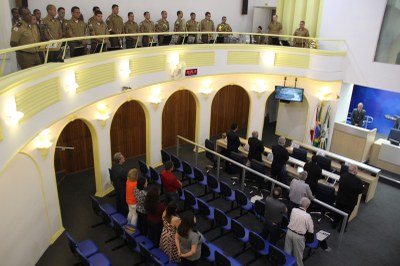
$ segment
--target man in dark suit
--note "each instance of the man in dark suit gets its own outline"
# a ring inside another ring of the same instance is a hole
[[[237,123],[232,123],[231,128],[232,129],[227,132],[227,157],[230,157],[231,152],[238,152],[238,149],[240,145],[240,139],[238,134],[237,133],[238,127]]]
[[[289,154],[285,147],[286,140],[285,137],[281,136],[278,140],[278,145],[273,145],[272,147],[273,161],[271,167],[271,177],[277,179],[281,182],[287,184],[286,175],[286,162],[287,162],[289,158]]]
[[[125,158],[120,152],[116,152],[113,157],[113,162],[111,170],[111,175],[110,177],[116,193],[116,207],[117,211],[127,217],[128,211],[128,207],[126,201],[126,188],[127,174],[127,170],[124,166]]]
[[[252,134],[252,138],[251,136],[248,140],[249,149],[248,156],[248,161],[255,160],[262,162],[262,154],[264,150],[264,146],[262,141],[258,139],[258,133],[257,131],[253,131]]]
[[[340,178],[339,187],[336,200],[336,208],[337,208],[347,213],[350,218],[351,214],[358,201],[358,195],[363,192],[363,186],[361,180],[356,176],[358,171],[357,166],[353,165],[349,165],[348,173],[343,174]],[[339,230],[344,216],[338,215],[337,216],[333,223],[333,227],[336,228],[340,223]],[[347,229],[347,222],[346,227]]]
[[[358,103],[357,108],[353,109],[351,116],[351,124],[357,126],[361,127],[363,126],[363,122],[366,114],[366,112],[363,108],[363,103],[359,102],[361,103]]]
[[[322,170],[320,166],[318,165],[317,160],[317,156],[315,155],[313,155],[311,161],[307,162],[304,166],[304,170],[307,171],[308,175],[308,176],[305,182],[308,183],[313,194],[314,196],[316,193],[316,192],[318,184],[318,180],[322,178]]]

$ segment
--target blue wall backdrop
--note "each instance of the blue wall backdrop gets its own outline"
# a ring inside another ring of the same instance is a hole
[[[374,119],[373,123],[368,124],[368,129],[376,128],[379,133],[384,135],[388,135],[395,122],[384,118],[385,115],[400,115],[400,94],[395,92],[391,92],[358,85],[354,85],[350,106],[349,111],[350,113],[355,107],[356,109],[359,102],[363,102],[366,115],[372,116]]]

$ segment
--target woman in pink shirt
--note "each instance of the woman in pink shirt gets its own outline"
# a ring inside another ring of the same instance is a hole
[[[129,211],[127,218],[129,224],[136,225],[137,221],[136,204],[136,199],[134,195],[134,191],[137,185],[138,172],[139,171],[135,168],[129,170],[127,178],[126,187],[126,201],[128,205]]]

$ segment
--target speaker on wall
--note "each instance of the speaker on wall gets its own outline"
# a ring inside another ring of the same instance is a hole
[[[248,13],[248,0],[243,0],[242,3],[242,15],[247,15]]]

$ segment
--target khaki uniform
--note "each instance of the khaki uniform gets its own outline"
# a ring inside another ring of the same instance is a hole
[[[270,34],[279,35],[282,30],[282,24],[279,22],[271,22],[268,26],[268,34]],[[274,37],[269,37],[268,39],[268,43],[271,44],[277,44],[275,43],[280,41],[279,40],[278,36]]]
[[[158,32],[169,32],[170,30],[170,26],[168,21],[166,20],[161,19],[159,20],[158,20],[155,26],[155,31]],[[164,45],[164,39],[165,35],[158,35],[158,44],[160,45]]]
[[[55,19],[58,20],[60,22],[61,26],[62,38],[66,38],[66,29],[68,22],[68,20],[64,19],[62,20],[58,18]]]
[[[293,46],[300,47],[308,47],[308,41],[309,40],[305,39],[294,38],[293,42]],[[305,37],[309,37],[309,33],[308,29],[305,28],[304,27],[302,31],[299,27],[298,30],[297,28],[293,34],[295,36]]]
[[[191,19],[186,22],[186,31],[191,32],[195,32],[199,31],[199,23],[196,21]],[[188,42],[190,42],[189,38],[190,39],[191,38],[193,39],[194,37],[194,43],[196,43],[197,37],[197,36],[193,34],[189,34],[188,37]]]
[[[232,32],[232,29],[230,25],[226,23],[222,23],[218,24],[217,28],[217,32]],[[219,34],[218,36],[226,38],[232,35],[223,34]],[[225,39],[225,43],[226,41],[228,39]]]
[[[253,37],[256,44],[265,44],[265,36],[261,36],[257,35]]]
[[[102,22],[100,23],[96,22],[96,23],[89,24],[88,28],[91,36],[102,35],[109,35],[109,31],[107,26],[106,23]],[[96,51],[96,47],[101,46],[103,41],[103,38],[98,38],[100,39],[92,39],[91,42],[91,53],[97,52]],[[107,49],[107,45],[110,39],[106,38],[104,40],[103,50],[101,51],[106,51]]]
[[[131,33],[139,33],[139,27],[137,23],[135,22],[130,22],[128,21],[124,23],[124,31],[126,34]],[[126,37],[125,40],[126,44],[126,48],[134,48],[136,44],[138,36],[133,36],[131,37]]]
[[[50,36],[50,39],[55,39],[53,40],[61,39],[62,37],[62,33],[61,24],[59,20],[47,16],[47,17],[43,19],[43,23],[46,27],[47,32]]]
[[[215,23],[211,20],[202,19],[200,25],[200,31],[207,31],[211,32],[215,31],[214,24]],[[202,42],[205,43],[209,43],[209,41],[213,39],[213,35],[211,34],[202,34],[201,37]]]
[[[26,22],[22,20],[15,25],[12,30],[11,35],[10,42],[11,46],[18,46],[30,44],[40,42],[38,29],[35,27],[26,23]],[[22,50],[16,52],[17,61],[21,68],[21,69],[25,69],[31,67],[41,64],[41,60],[38,51],[38,47],[31,48]]]
[[[66,25],[66,31],[67,37],[82,37],[87,35],[87,27],[86,23],[80,20],[74,20],[72,17],[71,19]],[[68,43],[70,47],[70,56],[73,57],[75,56],[74,50],[77,48],[82,47],[86,48],[87,41],[85,40],[81,40],[83,41],[76,41],[70,42]]]
[[[107,18],[106,23],[110,31],[110,34],[120,34],[124,33],[124,25],[122,17],[116,14],[112,14]],[[122,49],[123,42],[122,38],[110,38],[110,41],[111,47],[121,47]]]
[[[88,19],[88,24],[87,22],[88,26],[90,24],[96,23],[95,16],[92,16],[92,17]]]
[[[174,24],[174,31],[177,32],[185,32],[186,30],[186,23],[184,19],[177,19]],[[179,37],[177,43],[177,44],[181,44],[183,43],[183,39],[184,35],[180,34],[182,35],[178,35]]]
[[[150,33],[155,32],[155,26],[153,21],[143,20],[140,24],[139,26],[140,32],[145,33]],[[149,42],[150,40],[149,36],[143,36],[142,39],[142,46],[145,47],[149,46]],[[152,39],[151,41],[153,41]]]

